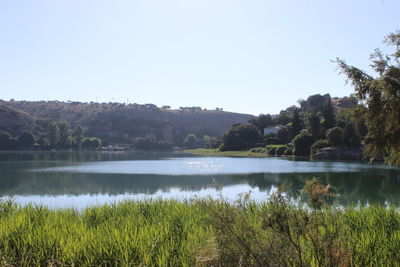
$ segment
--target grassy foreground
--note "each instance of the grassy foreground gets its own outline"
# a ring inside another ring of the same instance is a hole
[[[248,202],[245,198],[234,204],[230,204],[222,200],[201,199],[187,202],[165,201],[161,200],[137,202],[124,202],[114,205],[88,208],[81,212],[70,209],[56,210],[33,206],[21,207],[8,202],[0,203],[0,266],[217,266],[398,266],[400,260],[400,215],[396,210],[383,207],[372,206],[358,209],[352,208],[341,209],[320,207],[320,198],[327,192],[325,187],[312,187],[313,195],[311,199],[314,209],[305,209],[298,205],[290,204],[284,196],[278,193],[265,203]]]
[[[260,152],[253,152],[249,150],[245,151],[221,151],[218,149],[192,149],[190,150],[185,150],[185,152],[196,155],[207,156],[215,156],[236,157],[268,157],[268,154]]]

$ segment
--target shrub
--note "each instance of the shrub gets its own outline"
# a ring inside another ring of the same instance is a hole
[[[276,149],[277,145],[267,145],[265,148],[267,152],[268,155],[274,156],[276,152]]]
[[[275,156],[280,156],[284,155],[284,153],[288,147],[287,145],[267,145],[265,148],[268,155]]]
[[[183,143],[183,144],[185,147],[193,149],[193,148],[197,148],[201,147],[201,142],[197,137],[195,134],[188,134],[185,139]]]
[[[326,137],[328,141],[329,144],[333,146],[338,146],[343,144],[343,130],[339,127],[333,127],[335,128],[328,129],[326,132]]]
[[[250,152],[255,153],[267,153],[267,152],[266,148],[262,147],[258,147],[250,149]]]
[[[317,153],[319,149],[324,148],[329,146],[329,145],[328,141],[324,139],[319,139],[321,140],[317,140],[311,147],[311,153],[313,154]]]
[[[310,154],[310,150],[314,140],[312,136],[309,132],[305,131],[296,136],[293,140],[294,149],[293,154],[297,156],[309,156]]]
[[[293,155],[293,147],[289,146],[284,152],[285,157],[286,156],[290,156]]]
[[[18,142],[19,142],[22,148],[29,148],[33,146],[34,142],[35,142],[34,137],[32,133],[28,131],[24,131],[18,138]]]
[[[83,149],[96,149],[100,147],[101,147],[102,143],[101,139],[93,137],[91,138],[86,137],[82,140],[81,147]]]

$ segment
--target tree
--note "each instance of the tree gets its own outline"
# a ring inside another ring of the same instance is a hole
[[[360,145],[361,138],[360,137],[358,134],[354,125],[352,122],[350,122],[346,124],[343,130],[343,144],[350,147],[355,147]]]
[[[69,146],[70,144],[69,140],[70,134],[69,127],[70,127],[68,122],[64,120],[57,122],[59,130],[59,142],[61,146]]]
[[[60,132],[58,124],[55,122],[51,122],[49,125],[49,129],[48,133],[49,141],[50,145],[54,147],[55,145],[56,147],[59,141],[60,136]]]
[[[269,114],[261,114],[257,117],[255,117],[249,120],[249,124],[250,123],[256,126],[261,133],[263,133],[264,128],[273,125],[273,120],[271,115]]]
[[[290,142],[290,131],[288,127],[286,126],[282,126],[278,131],[276,136],[278,140],[278,142],[282,144],[286,144],[286,143]]]
[[[10,149],[11,144],[11,139],[12,137],[10,133],[0,130],[0,150],[5,150]]]
[[[200,147],[200,142],[195,134],[188,134],[185,139],[183,143],[184,146],[188,148],[196,148]]]
[[[343,132],[342,128],[338,127],[333,127],[335,128],[328,129],[326,133],[326,137],[328,141],[329,144],[333,146],[339,146],[343,144]]]
[[[241,124],[233,126],[223,137],[223,141],[220,148],[222,151],[235,150],[243,150],[251,148],[257,145],[261,138],[261,135],[257,127],[252,124]]]
[[[338,58],[336,61],[341,71],[352,83],[355,89],[357,98],[362,102],[366,110],[366,124],[368,131],[365,140],[367,145],[366,152],[374,158],[382,158],[386,157],[388,163],[398,166],[400,166],[400,74],[400,30],[395,33],[389,34],[385,39],[386,44],[394,47],[395,51],[390,55],[384,55],[378,48],[371,56],[373,70],[377,73],[375,77],[358,68],[346,64],[343,60]]]
[[[320,117],[314,112],[312,112],[308,114],[307,119],[307,128],[314,138],[314,139],[318,139],[321,135],[321,126]]]
[[[33,146],[34,142],[35,142],[34,137],[32,133],[28,131],[24,131],[18,138],[18,141],[23,148],[29,148]]]
[[[94,137],[91,138],[85,137],[82,141],[81,147],[84,149],[96,149],[100,147],[102,143],[101,140],[101,139]]]
[[[299,156],[309,156],[310,154],[311,146],[313,145],[314,139],[312,135],[308,132],[307,131],[303,131],[303,132],[299,134],[293,139],[294,151],[293,150],[294,155]]]
[[[75,145],[79,150],[81,143],[84,136],[83,134],[83,130],[81,126],[79,125],[77,125],[74,130],[73,134]]]
[[[153,148],[153,141],[149,138],[138,137],[135,139],[134,146],[137,149],[149,150]]]
[[[335,125],[335,116],[333,110],[331,101],[329,101],[327,105],[322,110],[323,123],[322,124],[323,132],[327,132],[325,131],[327,130],[334,127]]]
[[[292,137],[296,136],[301,131],[302,127],[302,122],[300,116],[298,107],[293,110],[292,128]]]

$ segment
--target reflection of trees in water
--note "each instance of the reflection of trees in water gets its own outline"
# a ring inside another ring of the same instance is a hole
[[[11,176],[0,179],[0,195],[54,195],[69,194],[73,195],[86,194],[118,194],[131,193],[136,194],[140,193],[149,194],[153,194],[158,191],[168,191],[172,188],[177,188],[184,191],[198,191],[202,189],[215,187],[214,179],[223,186],[238,184],[233,181],[230,176],[179,176],[157,175],[137,175],[115,174],[68,173],[29,172],[20,177]]]
[[[222,186],[230,186],[242,184],[247,184],[253,188],[258,188],[262,191],[269,191],[274,186],[278,186],[285,183],[289,185],[288,192],[292,197],[297,198],[301,195],[299,190],[303,187],[305,180],[315,176],[320,178],[324,184],[331,184],[339,195],[338,202],[344,205],[359,202],[363,204],[367,202],[383,203],[387,201],[391,203],[400,203],[400,171],[396,169],[372,168],[362,169],[358,172],[345,172],[339,173],[335,172],[313,173],[264,173],[241,175],[214,175],[210,176],[194,175],[186,176],[150,175],[106,174],[54,172],[30,172],[25,170],[65,165],[74,163],[104,160],[128,160],[159,159],[173,156],[173,154],[164,152],[114,153],[86,152],[24,153],[0,153],[0,195],[54,195],[69,194],[73,195],[86,194],[112,194],[136,193],[153,194],[158,191],[168,191],[172,188],[177,188],[186,191],[197,191],[207,188],[214,188],[214,179]]]
[[[137,175],[107,174],[59,173],[49,173],[33,172],[23,173],[22,177],[8,176],[0,178],[0,195],[54,195],[69,194],[73,195],[86,194],[115,194],[134,193],[153,194],[158,191],[168,191],[172,188],[177,188],[184,191],[197,191],[207,188],[214,188],[214,179],[222,186],[229,186],[241,184],[247,184],[253,188],[258,188],[262,191],[268,191],[274,186],[278,186],[285,183],[289,185],[287,194],[297,199],[300,195],[300,190],[303,186],[306,179],[314,176],[321,178],[323,183],[332,185],[335,190],[340,196],[337,200],[339,204],[346,205],[359,202],[363,204],[373,202],[382,204],[386,201],[393,203],[399,203],[400,198],[400,182],[398,178],[399,172],[395,170],[372,170],[365,173],[302,173],[270,174],[266,173],[242,175],[196,176]]]
[[[370,203],[378,203],[382,204],[386,201],[390,203],[400,203],[400,171],[392,169],[370,169],[364,172],[320,173],[283,173],[275,174],[269,173],[248,175],[244,177],[239,175],[231,176],[235,180],[247,180],[250,186],[259,188],[266,191],[271,189],[271,186],[278,186],[284,184],[289,185],[287,193],[295,198],[300,197],[300,191],[304,185],[306,179],[317,177],[321,179],[322,183],[331,185],[339,196],[337,200],[340,204],[345,205],[357,203],[363,204]]]
[[[56,151],[48,152],[50,151],[27,152],[20,152],[0,152],[0,162],[5,161],[30,161],[34,162],[39,161],[53,161],[76,162],[101,161],[108,161],[131,160],[145,160],[160,159],[173,156],[183,156],[187,154],[181,152],[159,151],[137,151],[127,152],[125,151],[117,152],[82,151],[78,152],[62,151]]]

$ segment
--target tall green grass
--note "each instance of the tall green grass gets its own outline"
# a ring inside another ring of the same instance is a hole
[[[400,214],[393,208],[374,206],[358,208],[337,208],[320,205],[327,192],[326,187],[314,185],[309,191],[315,196],[310,198],[311,203],[309,208],[289,202],[283,194],[278,193],[264,203],[256,203],[244,198],[235,203],[229,203],[223,200],[202,199],[181,202],[170,200],[127,201],[116,204],[89,208],[79,212],[73,209],[53,210],[38,206],[20,206],[8,201],[0,203],[0,266],[7,266],[398,266],[400,262]]]

